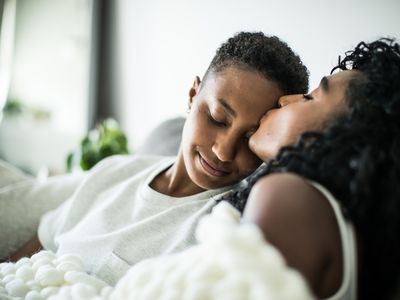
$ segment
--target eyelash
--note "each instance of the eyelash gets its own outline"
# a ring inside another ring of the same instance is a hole
[[[207,113],[208,119],[215,125],[219,127],[225,128],[228,125],[224,122],[221,122],[214,119],[210,111],[208,109]],[[247,142],[250,138],[254,133],[254,132],[249,133],[251,134],[246,134],[244,137],[244,138]]]
[[[307,101],[312,100],[313,100],[313,97],[309,94],[303,94],[303,99]]]
[[[222,122],[215,120],[211,114],[211,113],[208,109],[207,116],[208,114],[208,119],[214,124],[219,127],[226,127],[226,123],[224,122]]]
[[[247,133],[244,137],[244,139],[248,141],[250,138],[254,133],[255,132],[249,132],[251,133]]]

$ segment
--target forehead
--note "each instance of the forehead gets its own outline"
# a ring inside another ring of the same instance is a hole
[[[344,103],[346,89],[347,89],[349,81],[358,75],[358,71],[346,70],[347,71],[342,71],[322,78],[320,83],[317,89],[317,93],[323,97],[320,99],[325,99],[329,100],[329,105],[334,105],[338,103]]]
[[[323,84],[325,83],[321,79],[321,84],[323,88],[327,89],[329,92],[331,89],[336,90],[345,90],[350,80],[356,77],[359,73],[359,71],[353,70],[344,70],[346,71],[341,71],[339,72],[326,77],[328,79],[328,83]]]
[[[322,78],[320,83],[316,90],[311,93],[314,95],[314,101],[309,102],[309,106],[307,103],[307,108],[311,110],[313,115],[313,120],[317,119],[319,120],[323,119],[330,120],[333,114],[340,113],[346,110],[347,106],[346,99],[346,92],[349,81],[357,75],[357,71],[352,71],[346,70]]]
[[[229,67],[217,73],[210,73],[202,84],[202,89],[203,95],[207,97],[210,101],[223,99],[225,103],[231,107],[238,115],[244,114],[261,115],[276,105],[279,98],[283,93],[276,82],[269,80],[255,71],[234,67]],[[221,103],[221,101],[216,102]]]

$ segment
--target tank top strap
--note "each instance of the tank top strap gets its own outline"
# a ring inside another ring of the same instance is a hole
[[[357,300],[357,254],[355,234],[353,226],[351,222],[345,220],[339,203],[336,199],[325,187],[318,183],[313,181],[308,182],[321,193],[329,202],[335,214],[339,229],[341,238],[343,258],[343,267],[342,282],[340,287],[335,294],[328,298],[324,298],[327,300]]]

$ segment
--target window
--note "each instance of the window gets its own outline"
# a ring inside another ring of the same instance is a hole
[[[17,2],[15,24],[13,65],[12,63],[8,99],[17,101],[33,111],[41,111],[48,112],[48,118],[38,119],[34,117],[25,115],[13,120],[4,118],[0,128],[0,156],[26,170],[35,173],[42,166],[46,166],[56,172],[63,171],[65,167],[65,159],[68,152],[78,145],[80,138],[87,132],[90,86],[91,51],[92,41],[92,14],[93,0],[65,0],[61,1],[47,0],[22,0]],[[29,149],[29,155],[25,152]]]

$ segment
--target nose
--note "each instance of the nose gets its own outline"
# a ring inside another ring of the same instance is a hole
[[[233,161],[236,155],[237,149],[237,137],[236,139],[233,135],[225,134],[221,134],[221,135],[217,137],[213,144],[212,149],[213,152],[220,161],[224,162],[228,162]]]
[[[301,101],[302,97],[302,95],[298,94],[294,95],[288,95],[280,97],[280,100],[279,98],[278,103],[279,107],[283,107],[289,104]]]

